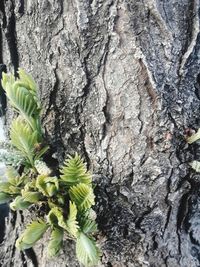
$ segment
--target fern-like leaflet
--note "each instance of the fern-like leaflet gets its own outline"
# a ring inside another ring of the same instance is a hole
[[[26,74],[22,69],[19,69],[18,74],[19,72],[19,79],[15,80],[14,76],[3,73],[2,78],[2,85],[10,102],[10,103],[15,109],[27,122],[31,127],[33,131],[36,131],[41,142],[42,134],[40,119],[39,115],[41,109],[39,101],[37,97],[37,87],[30,75]]]
[[[70,197],[76,204],[79,209],[82,210],[86,210],[91,208],[91,206],[95,204],[95,197],[93,191],[93,189],[89,186],[85,184],[81,183],[77,184],[79,185],[73,186],[71,187],[69,191]]]
[[[90,238],[83,233],[80,233],[77,239],[76,248],[76,254],[79,261],[85,266],[93,266],[99,263],[98,262],[98,261],[101,254],[99,249],[96,245],[94,240],[91,238]]]
[[[24,121],[20,118],[19,117],[13,121],[11,125],[11,129],[10,134],[11,142],[22,154],[27,160],[30,165],[33,166],[34,166],[34,153],[35,147],[38,142],[37,136],[37,131],[33,131],[29,125]]]
[[[62,228],[54,228],[52,231],[51,236],[50,243],[49,241],[48,248],[48,256],[51,257],[57,256],[59,252],[62,247],[63,239],[64,232]]]
[[[30,248],[41,238],[48,228],[49,226],[41,219],[37,221],[34,221],[30,224],[28,226],[24,232],[21,236],[16,242],[16,247],[22,250]]]
[[[69,187],[75,185],[79,184],[77,183],[91,184],[92,180],[91,174],[88,172],[86,166],[80,156],[76,153],[74,157],[70,157],[65,161],[64,165],[61,169],[60,171],[62,175],[60,177],[61,179],[64,183],[66,185]]]

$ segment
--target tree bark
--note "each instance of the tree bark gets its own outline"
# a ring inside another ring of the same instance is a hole
[[[0,5],[0,61],[16,73],[19,66],[30,72],[39,85],[43,111],[42,121],[48,141],[53,147],[61,165],[66,155],[76,151],[82,154],[93,173],[96,186],[96,194],[99,231],[99,240],[103,253],[101,266],[116,267],[162,267],[196,267],[200,265],[200,205],[199,176],[189,168],[188,162],[199,157],[199,145],[187,145],[184,136],[185,130],[189,128],[198,129],[200,122],[199,116],[200,100],[200,75],[199,71],[200,55],[199,12],[200,4],[198,0],[149,0],[145,1],[137,0],[77,0],[73,1],[53,0],[1,0]],[[52,266],[80,266],[74,256],[73,245],[66,242],[60,257],[49,261],[46,257],[46,236],[33,250],[26,254],[17,251],[13,243],[24,228],[23,222],[29,219],[22,214],[11,214],[7,221],[7,229],[0,251],[2,267],[13,266],[37,266],[41,267]],[[12,116],[8,106],[7,118],[8,124]]]

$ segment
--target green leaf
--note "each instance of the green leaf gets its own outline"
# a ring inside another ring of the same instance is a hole
[[[24,190],[22,190],[22,196],[25,202],[26,201],[32,203],[37,203],[41,198],[42,197],[40,193],[38,192],[29,192],[28,190],[28,192]]]
[[[82,225],[81,229],[83,233],[84,232],[86,234],[91,234],[97,231],[97,226],[96,222],[90,219],[86,218],[83,222],[82,220]]]
[[[36,93],[38,89],[37,85],[34,81],[31,75],[30,75],[23,70],[24,69],[19,68],[18,73],[21,81],[25,83],[25,87],[34,92],[34,94]]]
[[[77,183],[82,183],[90,185],[92,181],[92,179],[91,175],[87,170],[86,166],[81,158],[78,154],[74,154],[76,155],[73,157],[70,156],[65,162],[63,167],[62,167],[60,171],[62,175],[60,177],[63,182],[68,186],[70,187],[71,186],[79,184]]]
[[[76,249],[76,254],[79,261],[81,263],[86,267],[89,266],[97,265],[99,261],[100,256],[100,252],[93,239],[91,239],[84,234],[85,233],[80,233],[79,237],[77,238]]]
[[[21,236],[16,242],[16,247],[21,250],[23,250],[29,248],[30,248],[35,245],[36,242],[41,238],[48,228],[49,226],[42,220],[37,220],[39,221],[34,221],[30,224],[29,224],[24,232]]]
[[[45,146],[42,148],[36,153],[35,158],[36,162],[38,159],[38,162],[40,158],[49,150],[49,146]],[[49,172],[48,174],[50,174]]]
[[[51,197],[55,194],[56,194],[59,188],[58,178],[56,177],[50,177],[43,175],[39,175],[36,180],[36,186],[38,189],[44,196]]]
[[[16,245],[15,243],[16,248],[20,249],[18,250],[23,250],[31,248],[33,245],[31,244],[27,244],[23,242],[23,236],[20,236],[16,241]]]
[[[198,133],[196,133],[191,136],[187,138],[187,142],[190,144],[191,144],[196,141],[200,139],[200,127],[197,132]]]
[[[10,189],[10,183],[8,182],[1,182],[0,185],[0,192],[11,194],[12,194],[11,190]]]
[[[8,166],[6,171],[5,173],[7,177],[7,179],[10,184],[10,186],[12,186],[18,188],[20,191],[20,187],[24,186],[26,182],[27,178],[27,177],[23,175],[21,177],[19,174],[16,169],[10,166]]]
[[[6,74],[4,71],[2,74],[2,77],[1,84],[4,90],[6,90],[7,83],[8,84],[9,84],[11,87],[14,82],[15,82],[15,78],[14,75],[10,74]]]
[[[91,206],[95,204],[95,196],[93,192],[93,189],[89,186],[85,184],[81,183],[75,186],[72,186],[69,191],[70,197],[73,202],[77,205],[78,209],[85,210],[91,208]]]
[[[54,206],[54,208],[53,206],[47,216],[47,220],[49,224],[53,226],[57,226],[59,225],[59,221],[63,221],[63,224],[64,222],[64,221],[63,217],[62,212],[59,208]],[[66,227],[65,223],[64,226],[65,227],[61,226],[62,227],[65,228]]]
[[[0,193],[0,204],[3,204],[9,202],[11,200],[11,196],[8,194],[1,192]]]
[[[10,194],[15,195],[20,195],[21,190],[22,189],[16,186],[10,185],[9,190],[10,190]]]
[[[34,179],[32,180],[31,181],[26,183],[24,187],[24,190],[28,192],[29,190],[31,192],[36,190],[36,188],[35,183],[36,183]]]
[[[68,218],[66,222],[66,227],[67,225],[66,229],[69,233],[71,236],[76,237],[78,232],[78,228],[79,228],[77,220],[77,209],[75,203],[73,203],[70,201],[69,209],[69,213]]]
[[[57,256],[62,246],[63,240],[63,236],[64,232],[63,229],[58,228],[54,228],[51,234],[51,239],[48,245],[48,256],[51,257]]]
[[[2,85],[11,104],[20,114],[24,116],[25,119],[39,113],[40,111],[40,106],[39,101],[37,97],[37,86],[30,75],[26,73],[21,69],[20,68],[18,72],[19,74],[19,79],[15,80],[14,76],[12,75],[7,74],[3,74],[2,83]]]
[[[69,212],[67,220],[64,218],[63,213],[61,209],[57,207],[53,207],[50,211],[47,217],[48,222],[53,226],[59,226],[66,230],[71,236],[75,237],[77,236],[78,228],[78,222],[76,221],[77,211],[76,206],[75,204],[70,202],[69,211]]]
[[[65,229],[66,230],[68,229],[65,218],[64,219],[63,213],[61,209],[57,207],[55,207],[51,209],[47,217],[48,222],[53,226],[60,226],[60,227]]]
[[[18,118],[13,121],[11,125],[10,138],[11,136],[11,142],[26,158],[33,167],[34,163],[34,159],[33,161],[34,155],[34,150],[37,143],[38,143],[37,138],[37,131],[35,131],[33,132],[29,125],[22,120],[22,119],[18,117]]]
[[[6,88],[6,92],[7,96],[9,99],[12,106],[17,109],[18,112],[26,119],[33,116],[39,112],[37,103],[33,95],[25,87],[21,87],[22,85],[16,82],[15,82],[14,86],[16,87],[14,88],[8,85]]]
[[[15,211],[18,210],[23,210],[28,208],[31,204],[30,202],[25,201],[23,197],[19,196],[17,196],[14,200],[14,201],[10,203],[10,208]]]
[[[15,195],[20,194],[21,190],[21,188],[16,185],[12,185],[15,183],[14,182],[12,179],[11,182],[12,182],[14,183],[7,182],[1,182],[0,185],[0,192],[3,192],[11,195]]]
[[[9,166],[9,168],[8,166],[5,173],[7,177],[9,183],[15,186],[18,186],[18,182],[19,178],[20,177],[18,172],[13,167]]]
[[[42,132],[40,120],[40,116],[41,106],[38,99],[37,94],[37,87],[31,76],[21,69],[19,69],[19,76],[20,78],[16,80],[15,79],[13,75],[3,74],[2,85],[10,102],[10,103],[16,110],[26,121],[32,129],[33,131],[37,131],[38,137],[41,142],[42,138]]]
[[[21,188],[20,188],[16,186],[14,186],[8,182],[3,182],[1,183],[0,184],[0,192],[2,192],[12,195],[20,194]]]

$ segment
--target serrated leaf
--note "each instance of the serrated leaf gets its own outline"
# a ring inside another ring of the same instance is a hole
[[[96,222],[87,218],[82,222],[82,226],[81,228],[82,232],[84,232],[86,234],[91,234],[96,232],[97,230],[97,226]]]
[[[35,145],[38,143],[37,138],[38,134],[37,131],[32,131],[32,130],[28,124],[24,122],[21,118],[18,117],[18,118],[13,121],[11,125],[11,129],[10,134],[11,141],[13,145],[14,146],[23,154],[32,166],[34,165],[34,153]]]
[[[28,208],[31,204],[30,202],[25,201],[23,197],[19,196],[17,196],[14,200],[14,201],[10,203],[10,208],[15,211],[18,210],[23,210]]]
[[[76,206],[75,204],[70,202],[69,209],[69,214],[67,219],[64,218],[63,213],[61,209],[57,207],[53,207],[50,211],[47,217],[47,219],[49,223],[50,224],[55,227],[55,226],[59,226],[66,230],[70,235],[75,237],[77,236],[78,228],[78,222],[76,221],[77,211]]]
[[[57,256],[62,246],[63,240],[63,236],[64,232],[63,229],[58,228],[54,228],[51,234],[51,239],[48,245],[48,256],[51,257]]]
[[[63,215],[63,213],[61,209],[57,207],[55,207],[51,209],[47,217],[48,222],[53,226],[60,226],[60,227],[65,229],[66,230],[67,230],[67,226],[66,221]]]
[[[23,69],[19,68],[18,73],[21,81],[22,81],[27,84],[24,86],[35,93],[34,94],[36,93],[38,89],[37,85],[33,79],[32,76],[25,72]]]
[[[44,196],[51,197],[55,194],[56,194],[59,188],[58,178],[56,177],[50,177],[43,175],[39,175],[36,180],[36,186],[38,189]]]
[[[34,179],[31,181],[26,183],[24,187],[24,190],[28,192],[29,191],[35,191],[36,190],[36,186],[35,185],[36,181]]]
[[[47,216],[47,220],[50,225],[54,226],[58,226],[59,220],[63,220],[63,218],[62,211],[57,207],[52,204],[51,207],[52,207],[50,211]],[[65,224],[64,227],[65,229]]]
[[[88,266],[92,266],[98,264],[100,256],[100,252],[93,239],[91,239],[84,234],[85,233],[80,233],[79,237],[77,238],[76,247],[76,254],[79,261],[81,263],[86,267]]]
[[[37,203],[41,198],[42,197],[40,193],[38,192],[29,192],[28,190],[28,192],[24,190],[22,190],[22,196],[25,202],[26,201],[32,203]]]
[[[5,173],[8,181],[10,184],[10,186],[17,187],[19,190],[21,185],[25,182],[26,178],[26,177],[22,175],[23,176],[20,176],[16,169],[10,166],[8,166]]]
[[[85,210],[91,208],[91,206],[95,204],[95,196],[93,192],[93,189],[89,186],[85,184],[81,183],[75,186],[72,186],[69,191],[69,194],[72,201],[77,205],[78,209]]]
[[[75,203],[73,203],[70,201],[69,209],[69,213],[68,218],[66,222],[67,228],[66,228],[70,235],[74,236],[75,237],[77,236],[79,225],[78,227],[77,216],[77,209]]]
[[[20,249],[18,250],[23,250],[31,248],[33,245],[31,244],[27,244],[23,242],[23,236],[20,236],[16,241],[16,245],[15,243],[16,248]]]
[[[38,108],[38,104],[35,98],[31,92],[21,84],[18,81],[11,85],[7,83],[5,88],[6,94],[10,102],[10,103],[23,118],[28,122],[32,129],[32,130],[36,130],[38,121],[36,120],[39,118],[39,114],[40,110]]]
[[[21,188],[20,188],[16,186],[10,185],[9,189],[11,194],[15,195],[19,195],[21,191]]]
[[[40,116],[41,106],[38,99],[37,94],[37,87],[31,76],[21,69],[19,69],[19,79],[15,79],[13,75],[11,75],[3,74],[2,84],[3,88],[5,91],[10,103],[29,125],[32,129],[32,130],[37,132],[38,136],[38,141],[43,139],[42,138],[42,133],[40,120]]]
[[[10,183],[8,182],[1,182],[0,185],[0,192],[7,193],[8,194],[12,194],[11,190],[10,189]]]
[[[36,101],[35,100],[33,95],[24,87],[22,87],[23,84],[18,83],[20,82],[15,82],[13,86],[14,87],[7,86],[6,88],[6,92],[7,96],[9,99],[12,106],[17,109],[20,114],[26,119],[27,117],[31,117],[38,113],[38,106]]]
[[[41,238],[48,228],[49,227],[46,223],[46,222],[40,219],[38,221],[34,221],[28,225],[28,226],[23,234],[23,242],[27,243],[28,244],[32,244],[36,242]]]
[[[4,71],[2,74],[2,77],[1,84],[4,90],[6,89],[7,84],[11,85],[15,82],[15,78],[14,75],[5,73]]]
[[[17,240],[16,245],[17,248],[21,250],[23,250],[31,247],[41,238],[48,228],[49,226],[42,220],[37,220],[39,221],[34,221],[30,224],[29,224],[24,232],[21,237]]]
[[[18,172],[13,168],[14,167],[8,166],[5,173],[7,177],[9,183],[15,186],[18,186],[18,182],[19,178],[20,177]]]
[[[3,204],[9,202],[11,200],[11,196],[8,194],[1,192],[0,193],[0,204]]]
[[[91,175],[87,170],[86,166],[81,158],[78,154],[74,154],[76,155],[73,157],[70,156],[65,162],[63,167],[60,170],[60,171],[62,175],[60,177],[63,182],[68,186],[70,187],[71,186],[79,184],[77,183],[82,183],[90,185],[92,181],[92,179]]]
[[[19,79],[15,79],[13,75],[3,74],[2,83],[2,85],[11,104],[24,118],[28,122],[29,122],[33,130],[35,130],[35,124],[33,116],[37,120],[39,117],[40,110],[40,106],[39,101],[37,97],[37,87],[31,76],[21,69],[19,69]]]

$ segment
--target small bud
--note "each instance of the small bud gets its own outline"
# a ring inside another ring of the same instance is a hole
[[[52,173],[52,170],[47,166],[45,162],[38,160],[36,160],[34,164],[36,169],[37,169],[37,170],[39,174],[48,176],[49,175]]]

